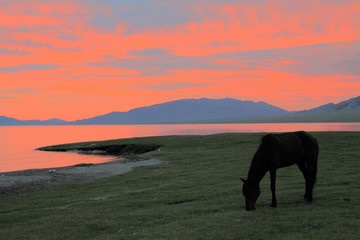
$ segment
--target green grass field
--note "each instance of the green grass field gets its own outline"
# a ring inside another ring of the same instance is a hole
[[[162,145],[161,151],[155,151],[136,156],[141,159],[156,158],[164,162],[160,165],[137,168],[126,174],[97,180],[90,184],[61,186],[23,192],[19,194],[0,196],[0,239],[187,239],[335,239],[360,239],[360,133],[344,132],[311,133],[319,140],[320,148],[317,183],[314,190],[314,204],[306,204],[303,200],[305,185],[300,171],[294,166],[278,170],[277,179],[277,188],[278,208],[270,208],[271,198],[269,175],[268,173],[260,184],[262,192],[257,203],[257,211],[246,212],[240,177],[246,177],[250,162],[263,134],[222,134],[202,136],[172,136],[126,139],[106,142],[103,144],[127,144]]]

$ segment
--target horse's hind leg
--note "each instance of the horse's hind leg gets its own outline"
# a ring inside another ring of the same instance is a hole
[[[298,166],[304,177],[306,185],[305,189],[305,193],[304,198],[305,200],[306,198],[307,202],[310,196],[308,195],[312,195],[309,190],[310,190],[310,185],[309,176],[307,168],[305,164],[305,162],[300,162],[302,163],[298,163]]]
[[[307,185],[307,190],[308,194],[307,195],[306,200],[310,202],[313,200],[313,190],[315,183],[316,179],[317,169],[316,162],[312,162],[307,165],[307,172],[308,176]]]
[[[270,186],[272,193],[272,202],[271,206],[274,207],[278,206],[277,205],[277,201],[275,193],[276,185],[275,187],[276,179],[276,169],[272,169],[271,171],[270,169],[271,186]]]
[[[316,177],[316,164],[312,163],[306,164],[305,162],[303,163],[299,163],[298,166],[301,171],[302,172],[305,179],[306,185],[304,199],[309,202],[312,202],[313,198],[313,188],[315,183]]]
[[[313,189],[316,181],[317,169],[318,149],[317,147],[313,152],[306,157],[306,166],[307,178],[306,182],[307,194],[305,199],[309,202],[312,202],[313,198]]]

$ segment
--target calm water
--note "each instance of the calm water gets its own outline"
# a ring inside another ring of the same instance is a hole
[[[34,149],[44,146],[84,141],[92,141],[114,139],[135,137],[169,135],[200,135],[230,132],[282,132],[303,130],[308,131],[360,131],[360,123],[291,123],[285,124],[281,123],[279,124],[197,124],[175,125],[125,125],[81,126],[20,126],[6,127],[0,126],[0,172],[39,168],[46,168],[73,165],[80,163],[96,163],[109,161],[115,159],[111,157],[84,155],[73,153],[60,153],[35,151]]]

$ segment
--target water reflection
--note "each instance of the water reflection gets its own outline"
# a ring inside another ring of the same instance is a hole
[[[117,125],[75,126],[28,126],[0,127],[0,172],[11,171],[26,169],[55,167],[72,165],[80,163],[96,163],[108,161],[114,159],[111,157],[95,156],[70,153],[59,153],[35,151],[33,150],[39,147],[50,145],[84,141],[94,141],[124,138],[149,136],[172,135],[200,135],[230,132],[283,132],[303,130],[308,131],[360,131],[360,123],[275,123],[271,124],[195,124],[173,125]]]

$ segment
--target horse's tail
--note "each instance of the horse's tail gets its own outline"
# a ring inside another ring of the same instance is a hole
[[[317,170],[318,158],[319,150],[319,146],[317,140],[314,138],[315,141],[313,142],[315,143],[314,146],[315,150],[314,148],[313,164],[314,178],[314,183],[316,182]]]
[[[311,180],[312,181],[314,185],[316,181],[317,171],[318,157],[319,149],[319,145],[316,139],[312,137],[310,138],[312,138],[310,151],[311,153],[308,164],[307,163],[309,176]]]
[[[303,132],[302,132],[298,135],[301,139],[307,150],[306,159],[307,170],[312,182],[314,183],[316,182],[317,168],[318,156],[319,150],[319,146],[318,142],[314,137],[307,133]]]

